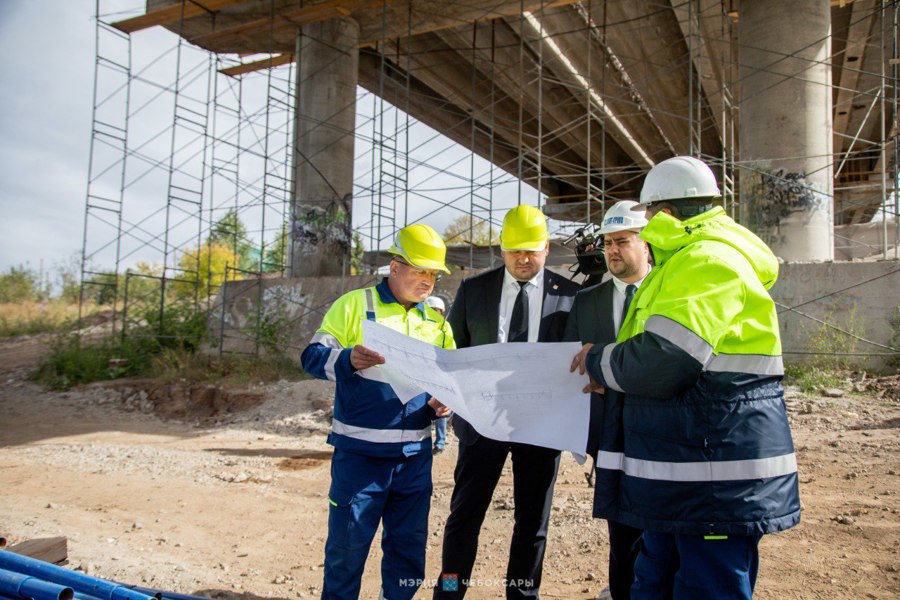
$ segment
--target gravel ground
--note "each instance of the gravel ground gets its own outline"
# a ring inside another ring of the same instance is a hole
[[[238,390],[210,390],[188,385],[141,381],[87,386],[55,394],[25,380],[25,367],[14,365],[1,373],[0,416],[0,533],[13,542],[61,534],[69,539],[69,566],[100,577],[167,590],[219,598],[311,598],[320,595],[326,522],[330,448],[324,442],[330,421],[331,384],[319,381],[281,382]],[[895,387],[881,385],[880,397],[858,393],[867,387],[855,381],[826,395],[808,396],[789,389],[788,402],[801,469],[803,523],[793,530],[763,539],[758,599],[900,598],[900,499],[900,460],[900,410]],[[596,598],[606,581],[606,524],[590,517],[592,493],[585,483],[582,467],[565,455],[555,493],[542,598]],[[511,476],[507,465],[482,533],[476,573],[485,585],[469,593],[472,598],[502,598],[496,583],[503,575],[512,522]],[[427,565],[430,578],[438,575],[441,532],[449,507],[456,448],[452,437],[447,451],[436,458]],[[362,598],[377,598],[380,549],[375,541],[364,579]],[[192,412],[190,399],[205,399],[201,408]],[[424,589],[416,598],[431,597]]]

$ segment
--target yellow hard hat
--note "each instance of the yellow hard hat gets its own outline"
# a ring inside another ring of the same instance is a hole
[[[390,253],[401,257],[414,266],[421,269],[441,270],[447,274],[451,274],[445,263],[446,253],[445,243],[436,231],[427,225],[419,223],[407,226],[398,231],[393,244],[389,249]]]
[[[520,205],[506,212],[504,219],[500,237],[501,249],[505,251],[539,251],[545,249],[549,236],[546,218],[538,208],[530,205]]]

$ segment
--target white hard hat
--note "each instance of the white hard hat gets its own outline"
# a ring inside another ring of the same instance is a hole
[[[677,156],[663,161],[654,166],[647,175],[640,194],[640,204],[645,205],[661,201],[694,198],[717,197],[721,195],[714,174],[707,164],[690,156]]]
[[[425,304],[433,309],[438,310],[444,311],[446,310],[444,301],[440,297],[436,296],[430,296],[425,299]]]
[[[604,215],[599,233],[604,235],[615,232],[627,230],[633,230],[638,231],[647,225],[648,221],[642,212],[635,212],[636,208],[644,209],[639,203],[634,201],[627,200],[618,202],[609,209]]]

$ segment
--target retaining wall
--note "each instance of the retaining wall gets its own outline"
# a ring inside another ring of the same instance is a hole
[[[900,262],[892,260],[873,262],[786,263],[782,265],[778,281],[770,292],[779,305],[779,316],[786,361],[808,361],[820,356],[812,353],[848,353],[841,358],[876,369],[885,368],[888,350],[877,345],[890,346],[896,325],[891,324],[898,310],[900,284]],[[375,284],[381,277],[367,275],[354,277],[278,278],[230,282],[225,285],[216,300],[210,326],[215,349],[229,352],[264,353],[274,342],[287,349],[288,355],[297,357],[312,336],[332,301],[349,290]],[[462,278],[478,272],[469,270],[443,277],[435,286],[435,294],[441,296],[449,307]],[[860,340],[824,325],[821,321],[869,341]],[[864,353],[874,354],[868,357],[856,355]]]

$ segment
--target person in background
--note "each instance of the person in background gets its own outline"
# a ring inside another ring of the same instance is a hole
[[[434,421],[434,427],[435,435],[433,451],[433,455],[437,455],[443,452],[445,449],[447,433],[447,422],[450,417],[440,417]],[[435,310],[439,315],[444,316],[445,312],[445,302],[438,296],[430,296],[425,300],[425,304]]]
[[[460,441],[449,516],[444,531],[441,573],[434,592],[434,598],[463,598],[469,583],[476,557],[480,530],[507,457],[511,455],[515,506],[513,531],[506,574],[506,598],[538,598],[553,493],[560,457],[560,451],[519,443],[498,441],[482,436],[468,423],[455,414],[451,424]],[[494,343],[560,341],[563,337],[567,313],[580,286],[544,268],[549,249],[549,237],[546,218],[538,208],[521,204],[506,213],[501,232],[501,250],[505,265],[464,280],[460,285],[448,317],[460,348]]]
[[[633,297],[651,271],[649,247],[638,235],[647,222],[643,214],[631,210],[640,204],[633,201],[619,201],[604,214],[599,233],[602,237],[605,259],[611,279],[578,292],[569,315],[564,340],[604,345],[614,342],[628,311]],[[610,546],[608,567],[609,587],[601,597],[616,600],[628,600],[634,576],[634,565],[640,546],[641,530],[614,520],[614,506],[609,503],[610,490],[614,488],[616,473],[603,469],[596,472],[594,517],[607,519]],[[596,469],[598,451],[622,453],[622,425],[623,396],[618,392],[609,388],[605,394],[591,393],[591,413],[588,445],[586,455],[592,457]]]
[[[445,263],[446,247],[437,232],[422,223],[400,229],[389,251],[392,255],[388,275],[377,286],[349,291],[334,302],[300,359],[303,367],[311,376],[336,382],[333,423],[328,442],[334,447],[329,495],[328,534],[325,549],[323,600],[359,600],[364,566],[378,525],[382,526],[381,598],[411,600],[424,578],[428,518],[432,489],[431,422],[449,412],[440,402],[424,393],[403,404],[389,385],[360,376],[359,372],[385,362],[383,357],[363,345],[361,321],[369,319],[419,340],[450,349],[455,347],[452,331],[445,319],[424,303],[441,272],[449,273]]]
[[[779,261],[761,239],[732,220],[715,202],[721,197],[713,172],[703,161],[681,155],[656,164],[647,175],[639,199],[649,221],[639,236],[650,245],[655,267],[635,295],[615,343],[585,345],[570,367],[590,374],[591,382],[585,391],[615,390],[624,394],[621,451],[598,452],[598,469],[611,471],[610,502],[615,520],[644,531],[631,592],[632,600],[686,600],[751,599],[759,567],[758,545],[762,535],[789,529],[800,522],[797,463],[784,401],[780,332],[774,303],[768,292],[778,276]]]

